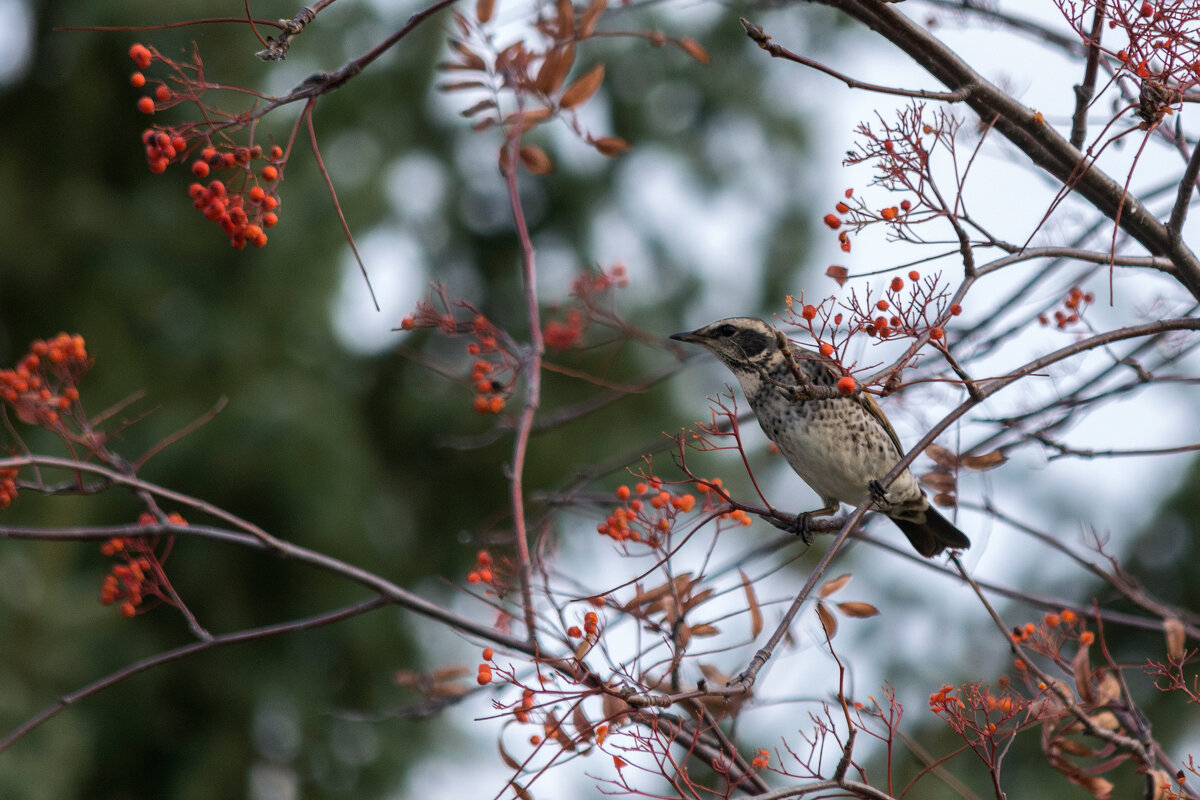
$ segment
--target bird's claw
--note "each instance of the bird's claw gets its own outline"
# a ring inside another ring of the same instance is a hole
[[[868,483],[869,492],[874,504],[881,505],[886,501],[887,495],[887,490],[883,488],[878,480],[870,480]]]
[[[778,516],[771,516],[765,517],[772,525],[788,533],[799,537],[806,544],[810,546],[813,542],[813,534],[810,528],[811,512],[806,512],[795,515],[788,515],[780,512],[776,512]]]

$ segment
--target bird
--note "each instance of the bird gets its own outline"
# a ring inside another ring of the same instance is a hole
[[[904,469],[884,491],[878,483],[905,454],[898,437],[876,400],[860,391],[842,395],[836,386],[843,373],[832,361],[809,349],[789,344],[785,336],[759,318],[732,316],[692,331],[673,334],[670,339],[703,346],[733,371],[764,433],[777,447],[790,466],[820,496],[824,507],[797,515],[795,531],[807,539],[810,518],[835,514],[842,502],[856,506],[871,496],[873,509],[892,519],[920,555],[930,559],[948,550],[969,548],[970,539],[932,507],[911,471]]]

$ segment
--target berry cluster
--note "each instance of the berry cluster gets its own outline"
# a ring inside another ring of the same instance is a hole
[[[578,626],[570,626],[567,631],[567,637],[575,639],[579,639],[585,636],[589,642],[594,642],[598,636],[598,615],[593,611],[587,611],[584,617],[584,627],[582,632]]]
[[[751,763],[752,768],[761,769],[769,767],[769,760],[770,754],[768,750],[764,749],[758,749],[755,757]]]
[[[566,350],[580,345],[585,325],[584,316],[580,310],[572,308],[567,311],[565,322],[550,320],[546,325],[543,332],[543,336],[546,346],[555,350]]]
[[[141,137],[150,171],[162,174],[172,162],[183,163],[198,149],[190,168],[196,179],[207,179],[214,170],[233,171],[222,180],[213,180],[206,185],[194,183],[187,188],[195,206],[209,220],[218,223],[235,248],[242,249],[248,243],[260,248],[268,242],[264,229],[277,225],[279,201],[277,191],[286,158],[282,148],[275,146],[266,151],[261,145],[241,146],[225,141],[212,139],[213,124],[206,123],[187,123],[172,127],[162,126],[146,129]],[[128,53],[141,71],[160,60],[174,71],[175,92],[164,81],[158,81],[152,96],[142,96],[137,107],[144,113],[151,113],[189,99],[203,111],[208,111],[199,100],[206,86],[198,56],[193,65],[180,65],[141,44],[134,44]],[[140,71],[131,76],[131,84],[139,88],[147,84],[147,77]],[[265,166],[254,164],[266,160]]]
[[[422,328],[435,328],[450,336],[469,334],[476,339],[466,346],[466,353],[474,358],[469,382],[475,393],[473,407],[479,414],[497,414],[505,407],[506,397],[511,396],[515,383],[519,362],[511,353],[500,345],[501,332],[492,322],[463,302],[455,304],[474,312],[470,323],[459,323],[452,312],[440,313],[428,299],[418,303],[416,313],[402,318],[400,329],[406,331]],[[449,308],[451,304],[443,297],[443,305]]]
[[[119,602],[122,615],[129,618],[137,614],[145,598],[152,597],[170,602],[166,586],[166,578],[161,565],[170,551],[171,539],[167,537],[161,556],[157,551],[158,539],[149,540],[141,537],[115,537],[106,541],[101,547],[101,553],[106,556],[120,558],[122,562],[114,565],[102,584],[100,598],[103,605],[111,605]],[[172,524],[182,526],[188,524],[179,513],[170,513],[166,519]],[[144,512],[139,519],[139,525],[152,525],[158,523],[153,515]]]
[[[0,509],[8,507],[17,495],[16,479],[18,475],[18,469],[14,468],[8,468],[6,469],[0,469]]]
[[[480,550],[477,555],[475,568],[467,574],[467,581],[472,584],[481,583],[490,583],[494,580],[493,563],[493,558],[487,550]]]
[[[1063,300],[1063,308],[1054,311],[1053,317],[1056,327],[1061,330],[1079,321],[1086,310],[1094,301],[1094,294],[1090,292],[1084,292],[1080,287],[1076,286],[1071,288]],[[1039,323],[1044,326],[1048,325],[1050,320],[1047,314],[1040,314],[1038,318]]]
[[[645,543],[651,547],[659,547],[662,542],[662,535],[671,530],[678,514],[690,512],[695,506],[696,498],[691,493],[675,494],[664,490],[660,479],[651,477],[647,481],[637,483],[633,488],[623,485],[616,490],[616,495],[621,504],[597,528],[597,532],[619,542]]]
[[[54,427],[60,425],[60,412],[68,410],[79,397],[76,383],[91,365],[82,336],[61,333],[52,340],[34,340],[28,353],[13,370],[0,370],[0,398],[12,407],[19,419],[26,423]]]
[[[483,649],[482,654],[483,661],[478,666],[477,676],[476,680],[479,685],[485,685],[491,682],[493,678],[491,664],[488,662],[492,662],[494,657],[494,650],[489,647]]]

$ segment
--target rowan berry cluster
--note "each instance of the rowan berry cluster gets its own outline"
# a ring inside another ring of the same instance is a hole
[[[672,529],[678,514],[691,512],[696,504],[696,497],[689,493],[674,494],[664,489],[661,479],[652,477],[631,487],[622,484],[616,491],[616,495],[621,504],[597,528],[597,532],[618,542],[644,543],[655,548],[661,546],[664,535]]]
[[[945,720],[969,745],[978,748],[986,743],[991,743],[1010,738],[1017,732],[1011,724],[1029,705],[1029,701],[1014,694],[1005,687],[996,695],[990,687],[979,683],[970,683],[957,688],[947,685],[943,686],[929,697],[929,707],[932,712]]]
[[[567,631],[567,637],[574,639],[579,639],[586,636],[589,642],[594,642],[598,637],[598,615],[593,611],[587,611],[584,616],[584,626],[582,630],[577,626],[570,626]]]
[[[501,346],[501,332],[488,318],[463,302],[452,304],[469,311],[474,315],[469,322],[460,322],[450,310],[453,305],[444,297],[444,291],[438,291],[446,312],[439,311],[430,299],[417,303],[416,313],[402,318],[400,329],[407,331],[422,328],[435,328],[448,336],[471,335],[475,340],[467,345],[466,353],[473,358],[470,384],[475,394],[472,407],[480,414],[498,414],[505,406],[507,397],[512,395],[520,363],[508,350]]]
[[[1062,308],[1054,311],[1052,316],[1056,327],[1061,330],[1079,321],[1086,310],[1094,301],[1094,294],[1090,292],[1084,292],[1080,287],[1076,286],[1071,288],[1067,295],[1063,298]],[[1045,326],[1049,324],[1051,317],[1044,313],[1039,315],[1038,320],[1041,325]]]
[[[494,650],[489,647],[483,649],[482,654],[483,661],[478,666],[476,682],[480,685],[485,685],[491,682],[493,678],[491,662],[494,660]]]
[[[581,273],[573,279],[571,292],[578,306],[567,309],[564,320],[551,319],[543,328],[543,338],[547,347],[556,350],[566,350],[580,345],[585,331],[590,322],[596,319],[613,321],[615,314],[611,308],[611,303],[605,304],[606,295],[612,288],[624,288],[630,284],[625,267],[621,264],[617,264],[607,271],[600,269]]]
[[[106,541],[100,548],[103,555],[120,559],[120,563],[115,564],[102,582],[100,598],[103,605],[118,603],[122,615],[129,618],[137,614],[145,599],[151,597],[163,601],[171,602],[167,588],[166,578],[161,565],[169,553],[173,539],[169,537],[115,537]],[[167,521],[174,525],[185,526],[187,521],[178,513],[172,513],[167,516]],[[158,523],[153,515],[144,512],[139,519],[139,525],[153,525]]]
[[[468,572],[467,577],[467,581],[472,584],[483,583],[492,583],[495,577],[493,570],[493,558],[487,550],[480,550],[477,555],[475,568]]]
[[[18,418],[24,422],[54,428],[60,425],[60,414],[68,409],[80,398],[76,385],[91,364],[83,337],[61,333],[53,339],[33,341],[28,354],[24,356],[14,369],[0,370],[0,398],[12,407]]]
[[[212,137],[214,127],[205,113],[206,122],[147,128],[141,136],[150,170],[154,173],[163,173],[171,163],[184,163],[198,150],[189,170],[201,181],[217,170],[231,171],[223,180],[214,179],[207,184],[193,183],[187,188],[195,206],[209,220],[218,223],[235,248],[242,250],[248,243],[260,248],[268,242],[264,229],[277,225],[279,201],[277,191],[285,161],[284,150],[276,145],[265,151],[261,145],[241,146]],[[206,112],[199,99],[206,87],[198,54],[192,65],[181,65],[140,44],[134,44],[129,54],[141,71],[148,68],[153,61],[161,61],[173,71],[174,90],[165,81],[157,81],[153,95],[140,98],[138,106],[143,113],[152,113],[189,99]],[[147,78],[140,70],[131,76],[131,83],[139,88],[147,85]]]
[[[551,349],[558,350],[566,350],[577,346],[581,343],[585,324],[584,316],[580,310],[572,308],[567,311],[565,321],[551,320],[545,326],[543,336],[546,346]]]
[[[765,749],[758,749],[754,758],[751,763],[751,767],[758,769],[768,768],[769,764],[770,752]]]
[[[0,469],[0,509],[8,507],[17,496],[16,478],[18,477],[19,471],[15,468],[7,468],[5,469]]]

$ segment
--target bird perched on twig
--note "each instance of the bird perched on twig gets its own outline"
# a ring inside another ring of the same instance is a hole
[[[856,506],[870,495],[873,508],[887,516],[898,526],[921,555],[932,558],[947,549],[969,548],[970,540],[931,506],[910,470],[904,470],[884,491],[878,483],[905,454],[897,435],[875,400],[863,393],[840,394],[836,385],[840,374],[829,360],[810,350],[790,346],[785,336],[757,318],[737,317],[720,320],[694,331],[674,334],[671,339],[701,345],[713,353],[734,373],[765,434],[779,449],[791,467],[823,499],[824,507],[797,516],[798,532],[807,539],[809,518],[834,514],[842,501]]]

